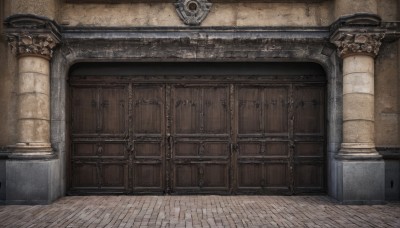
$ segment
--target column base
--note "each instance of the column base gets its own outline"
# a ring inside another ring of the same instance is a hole
[[[337,168],[337,199],[343,204],[381,204],[385,203],[385,165],[383,160],[378,161],[364,160],[337,160],[335,161]]]
[[[61,191],[60,186],[61,181],[60,174],[60,163],[59,159],[39,160],[5,160],[5,182],[3,186],[5,190],[5,195],[3,195],[3,204],[49,204],[61,196]]]
[[[9,147],[11,151],[10,155],[9,153],[9,158],[18,159],[50,159],[55,157],[55,155],[52,148],[50,143],[18,143],[14,145]]]
[[[375,148],[375,144],[373,143],[341,143],[341,148],[335,158],[339,160],[381,160],[382,156],[379,154]]]

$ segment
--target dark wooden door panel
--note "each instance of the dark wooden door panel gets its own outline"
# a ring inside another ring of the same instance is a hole
[[[188,84],[184,85],[171,85],[171,99],[170,111],[171,119],[169,124],[170,128],[170,139],[172,179],[172,192],[180,193],[191,192],[229,191],[230,169],[230,151],[231,139],[230,135],[231,129],[230,98],[229,85],[225,84],[217,85],[208,84],[204,85]]]
[[[80,190],[86,192],[127,192],[128,182],[127,178],[128,176],[128,168],[126,162],[93,162],[79,161],[73,163],[72,168],[72,186],[73,190]]]
[[[244,193],[288,193],[290,185],[290,176],[289,172],[288,163],[284,162],[264,160],[264,162],[261,160],[250,160],[246,161],[241,161],[238,166],[238,191]]]
[[[298,82],[282,81],[278,84],[269,82],[247,81],[243,83],[203,80],[199,83],[187,81],[156,81],[117,79],[108,84],[101,78],[89,78],[80,79],[81,83],[74,81],[71,86],[71,113],[70,192],[87,193],[169,193],[173,194],[196,193],[212,193],[231,194],[236,193],[265,194],[290,194],[316,192],[323,192],[325,188],[325,85],[306,78],[297,78]]]
[[[180,141],[176,140],[174,147],[174,154],[173,154],[175,158],[219,158],[229,159],[230,154],[229,150],[230,146],[229,142],[225,141],[221,141],[189,140],[184,140]]]
[[[117,87],[102,87],[99,89],[100,101],[100,119],[98,125],[98,129],[101,133],[113,135],[113,136],[120,135],[127,133],[127,107],[128,109],[127,100],[127,90],[125,86],[119,86]]]
[[[216,192],[225,193],[229,191],[229,164],[223,161],[221,162],[204,163],[206,162],[190,163],[181,161],[174,164],[173,170],[174,176],[174,182],[173,187],[174,193],[185,193],[208,192]]]
[[[293,98],[294,98],[294,114],[295,119],[294,130],[296,136],[307,135],[324,135],[324,92],[323,87],[319,86],[295,86]]]
[[[131,119],[132,119],[130,139],[131,149],[132,153],[131,164],[132,191],[141,193],[156,192],[160,193],[164,192],[165,184],[165,123],[165,85],[161,84],[134,84],[132,87],[132,100],[131,104],[132,110]]]
[[[137,191],[148,191],[152,190],[158,192],[162,192],[164,191],[163,180],[164,175],[163,174],[163,165],[161,161],[159,162],[136,162],[134,165],[133,176],[134,174],[134,190]]]
[[[237,87],[236,92],[237,102],[236,115],[238,116],[237,145],[237,191],[245,193],[263,193],[274,191],[287,192],[289,188],[289,178],[288,165],[290,161],[289,145],[290,137],[289,127],[290,121],[290,105],[289,101],[290,93],[290,85],[281,85],[258,84],[254,85],[241,85]]]
[[[288,107],[289,98],[288,100],[289,86],[283,86],[281,87],[269,87],[265,88],[265,110],[264,108],[266,122],[265,131],[266,134],[279,134],[288,135],[288,114],[289,116]]]
[[[98,89],[95,87],[85,87],[83,88],[74,88],[71,93],[72,93],[72,100],[71,104],[72,108],[72,130],[71,128],[72,134],[79,134],[92,133],[92,134],[96,133],[97,124],[98,102]]]
[[[165,104],[164,85],[133,85],[133,112],[132,116],[133,122],[133,130],[135,135],[146,134],[146,136],[155,135],[159,137],[163,134],[164,128],[164,102]]]
[[[128,134],[127,126],[128,120],[128,91],[126,85],[109,85],[97,84],[95,85],[80,85],[72,87],[71,94],[71,107],[72,111],[71,118],[72,126],[71,133],[71,167],[72,171],[71,182],[71,190],[86,192],[128,192],[128,156],[125,139]]]

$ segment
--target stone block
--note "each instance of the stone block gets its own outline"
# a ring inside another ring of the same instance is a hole
[[[369,13],[376,14],[377,12],[377,4],[376,0],[350,0],[352,1],[346,0],[335,0],[335,14],[336,18],[341,17],[339,16],[350,15],[356,13]]]
[[[385,165],[383,160],[379,161],[373,161],[363,160],[359,161],[343,160],[336,160],[337,164],[337,199],[344,204],[377,204],[384,203],[385,197]]]
[[[349,120],[363,120],[374,121],[374,96],[370,94],[366,94],[355,93],[351,94],[344,94],[343,97],[343,103],[344,107],[343,112],[343,119],[344,121]]]
[[[6,177],[7,184],[6,189],[6,204],[46,204],[50,203],[62,195],[60,195],[60,165],[58,159],[53,159],[51,160],[7,160],[6,165],[7,172]]]
[[[18,138],[19,142],[23,143],[28,142],[50,142],[50,122],[47,120],[37,120],[27,119],[23,119],[18,121]]]
[[[385,199],[388,201],[396,201],[400,200],[400,161],[398,160],[385,160]]]
[[[20,120],[21,119],[33,119],[46,120],[50,120],[50,99],[48,95],[40,93],[25,93],[19,95],[19,109],[18,111]]]
[[[216,4],[214,3],[211,10],[208,15],[202,23],[202,26],[236,26],[237,4],[228,3],[228,4],[224,3]]]
[[[20,73],[19,76],[19,93],[31,93],[35,92],[49,95],[50,93],[49,76],[44,74],[34,73]]]
[[[305,26],[328,25],[331,20],[327,11],[329,6],[325,4],[318,5],[314,4],[298,3],[282,3],[278,4],[274,3],[239,3],[237,7],[237,26]]]
[[[150,4],[138,3],[133,4],[78,4],[80,5],[72,4],[63,4],[62,9],[63,14],[61,15],[62,21],[67,21],[69,26],[78,26],[76,25],[85,26],[146,26],[148,23],[148,18],[155,16],[149,14],[150,6],[155,6]],[[164,13],[162,9],[156,13],[158,17]],[[173,16],[179,17],[176,14],[170,16]]]
[[[59,4],[60,1],[56,0],[12,0],[10,6],[11,4],[11,13],[14,14],[33,14],[47,17],[51,19],[57,19],[58,8]]]
[[[366,120],[345,120],[343,124],[343,142],[346,143],[370,143],[374,142],[374,122]]]
[[[0,160],[0,203],[6,199],[6,160]]]
[[[50,68],[49,61],[46,59],[40,57],[32,56],[24,56],[19,58],[18,62],[19,66],[19,73],[37,73],[47,75],[49,75]]]
[[[361,93],[374,94],[374,79],[373,74],[369,73],[350,73],[346,75],[344,75],[343,82],[343,94],[354,93]]]
[[[170,3],[161,3],[159,4],[155,4],[152,6],[148,8],[148,17],[146,21],[148,22],[147,26],[169,26],[184,25],[182,21],[180,19],[176,12],[175,5],[174,5]],[[153,16],[156,15],[158,16]]]
[[[369,73],[373,75],[374,73],[374,60],[371,56],[363,55],[355,55],[353,56],[348,56],[343,59],[343,74],[344,76],[348,74],[355,73]]]

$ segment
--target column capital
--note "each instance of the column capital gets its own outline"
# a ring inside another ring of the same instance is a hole
[[[14,15],[9,17],[5,20],[6,30],[5,32],[7,37],[8,42],[13,52],[18,56],[36,56],[48,59],[51,59],[55,47],[60,43],[61,37],[57,24],[49,19],[32,15]]]
[[[342,17],[337,20],[331,27],[330,42],[334,44],[337,48],[338,55],[343,58],[347,56],[354,55],[367,55],[374,57],[378,54],[382,41],[385,36],[387,29],[383,28],[380,17],[376,15],[362,13],[364,14],[358,14]]]
[[[356,31],[355,31],[344,31],[338,32],[335,36],[331,38],[331,42],[335,44],[337,48],[338,55],[342,58],[352,55],[368,55],[372,57],[377,56],[382,42],[381,42],[385,35],[385,33],[381,32]]]

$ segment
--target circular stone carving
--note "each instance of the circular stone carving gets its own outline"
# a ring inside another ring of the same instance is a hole
[[[207,0],[178,0],[175,4],[177,13],[185,24],[190,25],[198,25],[204,20],[208,13],[212,5],[211,3],[207,2]]]
[[[197,3],[194,1],[189,1],[186,5],[188,10],[192,12],[193,13],[195,13],[198,9],[199,8]]]

